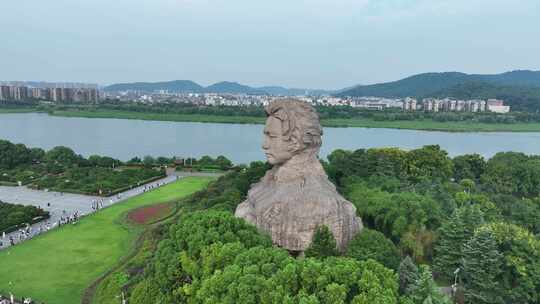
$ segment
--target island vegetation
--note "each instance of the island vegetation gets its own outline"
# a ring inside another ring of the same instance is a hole
[[[142,158],[135,157],[126,162],[106,156],[91,155],[87,158],[77,154],[70,148],[59,146],[48,151],[38,148],[29,148],[22,144],[14,144],[5,140],[0,140],[0,185],[8,186],[27,185],[32,188],[39,189],[48,189],[63,192],[109,196],[158,179],[165,176],[165,166],[175,166],[177,170],[183,170],[205,172],[224,172],[233,166],[232,162],[224,156],[213,158],[209,156],[204,156],[199,159],[190,158],[182,159],[146,156]]]
[[[94,155],[87,158],[77,154],[70,148],[59,146],[47,151],[37,148],[28,148],[22,144],[14,144],[8,141],[0,140],[0,183],[7,186],[28,185],[32,188],[41,189],[47,189],[64,192],[98,195],[110,195],[150,181],[164,177],[165,173],[163,169],[146,166],[126,166],[120,161],[116,159]]]

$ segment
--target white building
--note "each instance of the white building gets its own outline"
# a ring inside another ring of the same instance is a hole
[[[488,105],[488,111],[496,113],[508,113],[510,110],[510,106],[498,105]]]

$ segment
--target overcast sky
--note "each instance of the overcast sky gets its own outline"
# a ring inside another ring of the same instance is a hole
[[[190,79],[204,85],[223,80],[236,81],[253,86],[264,85],[334,89],[361,83],[366,84],[396,80],[416,73],[442,71],[459,71],[471,73],[496,73],[517,69],[540,70],[540,0],[228,0],[0,0],[0,80],[30,80],[90,82],[104,84],[119,82]]]

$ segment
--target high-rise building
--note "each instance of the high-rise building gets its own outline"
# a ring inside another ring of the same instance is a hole
[[[10,96],[11,96],[13,100],[17,100],[18,101],[27,99],[29,96],[28,91],[28,87],[20,86],[10,86],[9,88],[10,92]]]
[[[9,100],[13,99],[12,95],[11,94],[10,87],[6,85],[2,85],[1,87],[0,85],[0,100]]]
[[[74,101],[75,91],[75,89],[71,88],[63,88],[62,91],[62,100],[65,102],[70,102]]]
[[[52,88],[50,92],[51,92],[51,100],[55,102],[59,102],[63,101],[63,99],[62,88]]]
[[[42,89],[40,88],[32,88],[31,91],[30,97],[37,99],[43,98],[42,97]]]

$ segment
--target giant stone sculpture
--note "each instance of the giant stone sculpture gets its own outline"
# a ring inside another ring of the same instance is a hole
[[[309,247],[314,231],[318,225],[327,225],[335,237],[338,249],[342,251],[346,249],[347,244],[362,228],[361,218],[357,217],[355,207],[338,193],[324,171],[317,157],[321,146],[322,129],[317,113],[309,104],[293,99],[282,99],[272,102],[266,109],[268,118],[264,129],[264,143],[262,147],[269,163],[273,166],[258,183],[252,185],[246,200],[237,207],[235,214],[270,234],[275,244],[294,252],[303,252]]]

